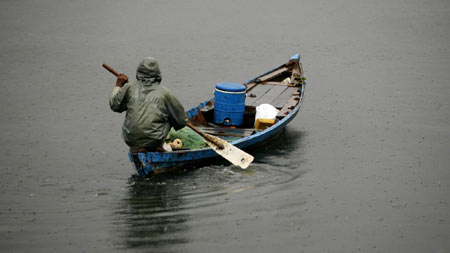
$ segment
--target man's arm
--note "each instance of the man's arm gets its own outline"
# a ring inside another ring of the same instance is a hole
[[[127,76],[123,74],[119,74],[116,81],[116,85],[111,94],[110,99],[110,106],[111,110],[115,111],[120,113],[126,110],[127,110],[127,92],[130,86],[128,83],[128,78]]]
[[[186,126],[187,121],[188,123],[188,118],[185,112],[184,108],[176,97],[169,90],[166,95],[166,105],[170,115],[169,116],[170,123],[172,127],[176,130],[178,130]]]

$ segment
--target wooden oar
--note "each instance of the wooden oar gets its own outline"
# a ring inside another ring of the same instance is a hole
[[[230,143],[219,138],[202,132],[191,124],[192,123],[187,123],[187,126],[204,138],[207,144],[217,153],[223,157],[234,165],[240,166],[242,169],[246,169],[251,163],[254,159],[254,157],[247,153],[236,147]],[[120,74],[112,68],[106,64],[101,65],[110,72],[116,76]]]
[[[217,153],[223,157],[234,165],[240,166],[242,169],[246,169],[251,163],[254,159],[254,157],[240,149],[228,142],[219,138],[219,137],[206,134],[194,127],[191,123],[187,123],[187,126],[203,137],[208,145]]]
[[[221,143],[217,142],[212,138],[211,138],[192,125],[192,124],[188,122],[187,125],[189,127],[194,131],[201,136],[206,140],[212,143],[221,149],[224,149],[224,147]]]

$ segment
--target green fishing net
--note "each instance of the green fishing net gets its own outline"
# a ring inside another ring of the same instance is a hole
[[[203,148],[208,147],[208,146],[202,137],[198,134],[188,127],[185,127],[177,131],[175,131],[172,127],[166,139],[166,143],[168,143],[172,142],[176,139],[180,139],[183,143],[182,148],[185,149],[199,149]]]

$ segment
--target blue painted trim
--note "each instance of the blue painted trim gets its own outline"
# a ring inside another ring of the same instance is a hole
[[[199,110],[206,106],[212,99],[208,100],[202,103],[198,106],[191,109],[186,112],[186,113],[188,117],[188,118],[192,118],[196,116],[198,114],[198,110]]]
[[[294,60],[299,61],[300,59],[300,54],[298,53],[294,55],[290,58],[290,60]]]

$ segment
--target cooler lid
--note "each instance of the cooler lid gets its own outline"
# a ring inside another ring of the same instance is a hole
[[[221,82],[216,84],[216,89],[224,91],[233,92],[241,92],[246,90],[245,86],[241,84],[233,83],[229,83]]]

